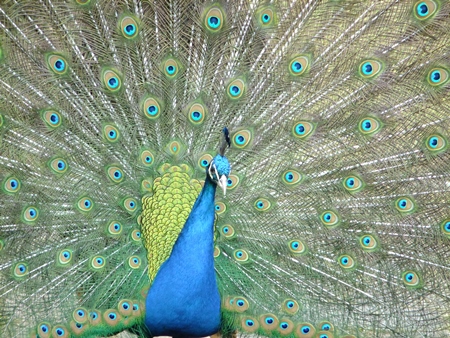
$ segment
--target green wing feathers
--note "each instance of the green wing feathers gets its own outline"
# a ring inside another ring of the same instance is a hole
[[[2,337],[108,336],[126,330],[132,335],[144,336],[145,295],[161,264],[167,259],[205,179],[205,170],[219,149],[223,126],[230,130],[231,149],[226,152],[232,166],[227,196],[216,196],[215,269],[222,300],[222,334],[253,334],[270,337],[450,337],[450,157],[449,153],[450,107],[450,3],[442,0],[406,1],[210,1],[48,0],[44,1],[4,1],[0,6],[0,331]]]

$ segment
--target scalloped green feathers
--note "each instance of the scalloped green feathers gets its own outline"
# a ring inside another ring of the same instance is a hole
[[[166,169],[161,177],[156,178],[153,183],[153,195],[144,197],[142,201],[143,209],[141,216],[141,224],[144,237],[144,245],[148,252],[149,269],[148,272],[150,280],[153,280],[162,263],[169,257],[173,246],[185,222],[201,188],[200,183],[196,180],[191,180],[185,168],[175,166]],[[183,199],[176,198],[181,191],[180,189],[184,190]],[[158,226],[152,226],[152,224],[158,224]],[[163,233],[160,229],[166,229]]]

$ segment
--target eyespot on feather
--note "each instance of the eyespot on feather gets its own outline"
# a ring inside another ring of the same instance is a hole
[[[233,100],[236,100],[241,98],[244,94],[246,89],[246,85],[244,81],[241,79],[234,79],[236,80],[231,81],[227,87],[227,93],[229,98]]]
[[[105,88],[111,93],[118,93],[122,88],[122,75],[116,70],[114,70],[110,68],[104,68],[101,75],[102,81]]]
[[[50,159],[49,166],[54,173],[57,174],[62,174],[66,173],[68,169],[68,165],[66,161],[62,158],[58,157],[51,160]]]
[[[25,208],[22,214],[22,220],[28,223],[30,223],[34,222],[38,219],[39,215],[39,209],[34,206],[30,206]]]
[[[20,190],[21,186],[21,181],[15,177],[13,176],[11,176],[6,179],[3,184],[3,188],[6,193],[13,194],[17,193]]]
[[[63,56],[56,54],[48,54],[46,60],[47,58],[47,64],[50,70],[55,74],[59,75],[63,75],[67,73],[68,69],[68,64],[66,60]]]
[[[204,24],[207,29],[210,33],[216,33],[220,31],[223,27],[224,23],[224,14],[222,10],[219,6],[215,5],[213,7],[209,8],[204,16]]]
[[[381,130],[382,126],[382,125],[381,121],[373,117],[366,117],[362,119],[361,119],[358,125],[358,130],[364,135],[369,135],[367,136],[373,135],[377,133]]]
[[[140,268],[141,264],[141,259],[137,256],[132,256],[128,258],[128,263],[129,267],[133,269],[137,269]]]
[[[130,40],[134,39],[138,36],[139,32],[139,25],[137,19],[130,15],[127,15],[123,17],[119,20],[120,31],[123,37]]]
[[[307,338],[311,338],[315,337],[316,330],[314,326],[312,324],[308,323],[304,322],[306,323],[301,323],[296,327],[295,334],[296,337]]]
[[[193,103],[188,110],[187,115],[188,115],[188,119],[193,126],[198,126],[202,124],[205,120],[207,111],[205,106],[203,104],[199,103]]]
[[[73,257],[73,253],[72,250],[66,248],[59,251],[57,255],[57,264],[60,266],[65,266],[69,265],[72,261]]]
[[[329,210],[327,210],[322,213],[320,217],[321,222],[328,228],[332,229],[338,226],[340,222],[340,218],[339,218],[338,214],[333,211]]]
[[[94,207],[94,203],[92,199],[88,197],[83,197],[78,200],[77,205],[76,205],[78,210],[84,213],[90,212],[93,208]]]
[[[259,319],[260,327],[267,331],[271,331],[277,329],[279,322],[278,318],[273,314],[262,314]]]
[[[259,323],[255,318],[251,317],[242,317],[241,322],[241,326],[244,331],[248,333],[252,333],[256,332],[259,328],[260,327]]]
[[[430,18],[436,14],[438,10],[438,6],[436,2],[431,0],[418,0],[414,5],[413,10],[415,18],[416,18],[421,21],[424,21]]]
[[[376,60],[366,60],[362,62],[361,62],[359,66],[359,73],[362,78],[367,79],[371,79],[381,74],[381,72],[383,69],[382,63]]]
[[[233,146],[239,149],[243,149],[247,147],[251,144],[252,138],[252,132],[248,129],[244,129],[242,130],[236,131],[231,138]]]
[[[254,208],[258,211],[264,212],[270,210],[270,209],[272,206],[272,202],[269,200],[265,198],[258,198],[254,203]]]
[[[309,66],[309,59],[306,55],[303,55],[295,57],[289,62],[289,71],[292,76],[299,76],[305,73]]]
[[[315,127],[311,122],[305,121],[299,121],[294,124],[292,129],[292,133],[295,138],[301,139],[305,139],[309,137],[314,131]]]
[[[297,301],[289,298],[289,299],[284,300],[282,307],[283,311],[287,313],[288,314],[292,315],[296,314],[299,310],[299,305]]]
[[[109,124],[108,124],[103,127],[103,133],[104,137],[108,142],[113,143],[117,142],[119,140],[120,136],[119,130],[114,126]]]
[[[61,114],[57,111],[52,109],[46,109],[41,111],[40,110],[41,117],[42,119],[50,129],[54,129],[60,126],[62,122]]]
[[[245,263],[249,262],[249,256],[246,250],[240,249],[236,249],[235,251],[234,249],[233,255],[234,259],[240,263]]]

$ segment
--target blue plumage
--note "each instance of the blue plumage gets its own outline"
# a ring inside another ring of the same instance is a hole
[[[191,336],[200,337],[213,334],[219,330],[221,314],[220,309],[220,297],[215,276],[213,250],[214,252],[213,231],[215,212],[216,177],[212,178],[207,170],[205,184],[193,207],[185,224],[175,244],[171,255],[161,267],[147,295],[145,323],[152,335]],[[231,168],[226,157],[217,154],[211,165],[216,166],[218,174],[228,176]]]

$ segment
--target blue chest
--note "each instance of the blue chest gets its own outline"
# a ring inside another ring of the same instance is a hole
[[[153,336],[162,335],[194,337],[203,337],[218,332],[220,324],[220,297],[217,286],[214,267],[213,246],[214,203],[215,185],[207,179],[204,188],[197,199],[182,231],[174,246],[171,256],[161,267],[153,282],[146,299],[146,307],[145,324]]]

